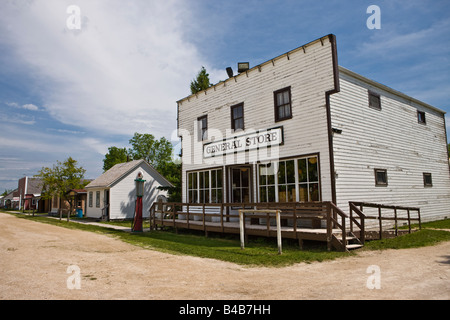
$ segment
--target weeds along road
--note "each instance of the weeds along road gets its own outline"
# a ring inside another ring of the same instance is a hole
[[[363,251],[354,256],[325,262],[303,263],[281,268],[245,267],[226,262],[187,256],[173,255],[137,247],[107,236],[84,231],[68,229],[18,218],[11,215],[0,213],[0,299],[160,299],[164,300],[181,299],[212,300],[266,299],[270,300],[311,299],[450,299],[450,241],[435,246],[413,249],[374,251]]]

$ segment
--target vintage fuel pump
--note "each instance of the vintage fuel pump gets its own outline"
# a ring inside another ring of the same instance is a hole
[[[137,197],[136,201],[135,210],[132,228],[132,232],[142,232],[143,230],[143,222],[142,209],[143,207],[142,200],[144,193],[144,182],[147,181],[143,179],[143,172],[139,171],[135,180],[136,188],[136,197]]]

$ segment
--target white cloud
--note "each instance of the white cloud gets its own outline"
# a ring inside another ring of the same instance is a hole
[[[81,30],[70,30],[66,24],[69,15],[65,11],[72,1],[50,0],[37,0],[30,2],[9,2],[3,4],[0,26],[8,31],[4,38],[20,63],[24,63],[40,82],[39,88],[44,108],[58,121],[105,133],[130,135],[136,132],[152,133],[156,136],[168,136],[176,125],[176,101],[189,94],[189,83],[205,62],[195,47],[185,41],[183,36],[187,21],[183,18],[184,12],[189,10],[189,3],[181,0],[159,1],[139,1],[128,2],[117,0],[99,1],[78,0],[77,5],[81,11]],[[38,110],[36,106],[28,104],[21,107],[30,110]],[[209,70],[212,75],[216,70]]]

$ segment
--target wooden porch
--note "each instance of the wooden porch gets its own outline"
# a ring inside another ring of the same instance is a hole
[[[396,221],[406,219],[410,226],[412,220],[418,220],[420,225],[420,209],[379,205],[381,204],[350,203],[350,217],[331,202],[306,202],[284,203],[248,203],[244,205],[239,203],[205,204],[181,203],[164,203],[160,202],[153,204],[150,210],[150,230],[165,226],[172,227],[176,229],[188,229],[204,231],[206,235],[210,232],[237,234],[241,232],[239,216],[239,210],[244,212],[243,226],[245,236],[250,235],[268,237],[277,237],[277,230],[275,210],[280,210],[280,226],[281,238],[296,239],[302,249],[304,240],[322,241],[327,243],[328,250],[334,249],[340,251],[346,251],[362,247],[365,240],[371,238],[376,231],[365,229],[365,219],[379,219],[380,225],[379,239],[387,232],[382,230],[382,221],[391,219],[391,217],[382,217],[383,209],[394,209],[397,215],[397,210],[407,210],[408,218],[398,217]],[[364,211],[364,207],[376,207],[379,213],[376,217],[368,215]],[[415,210],[418,214],[418,218],[414,218],[409,214]],[[396,227],[395,237],[399,234]]]

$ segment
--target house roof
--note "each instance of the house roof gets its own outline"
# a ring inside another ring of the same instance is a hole
[[[153,177],[160,177],[168,186],[172,186],[172,184],[146,161],[142,159],[138,160],[135,160],[128,162],[117,164],[104,173],[96,179],[89,183],[85,188],[101,188],[110,187],[113,185],[123,177],[135,169],[142,164],[146,164],[151,170],[154,174]]]

